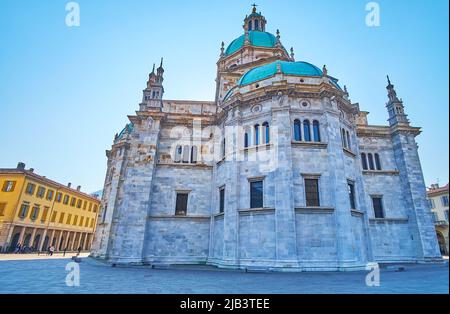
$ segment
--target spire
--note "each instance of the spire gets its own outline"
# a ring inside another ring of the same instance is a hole
[[[153,63],[153,68],[151,73],[154,74],[155,72],[155,63]]]
[[[386,88],[388,92],[388,102],[386,105],[389,115],[389,122],[391,126],[399,124],[404,124],[409,125],[409,121],[406,114],[405,115],[403,101],[399,99],[395,90],[394,86],[391,82],[389,76],[387,76],[388,85]]]
[[[295,61],[295,57],[294,59],[295,55],[294,53],[294,49],[295,48],[291,47],[290,52],[290,56],[292,61]]]
[[[143,99],[140,105],[140,110],[146,110],[150,108],[161,108],[162,104],[162,100],[164,92],[163,82],[164,80],[163,76],[164,72],[163,65],[163,59],[162,57],[160,65],[156,70],[156,75],[155,72],[155,68],[156,66],[154,62],[152,71],[149,75],[149,79],[147,82],[147,86],[143,93]]]
[[[221,57],[224,56],[224,50],[225,50],[224,46],[224,42],[222,40],[221,47],[221,54],[220,55]]]
[[[161,62],[160,65],[157,70],[157,75],[161,83],[162,83],[163,79],[164,70],[163,65],[163,58],[161,58]]]
[[[281,38],[279,29],[277,29],[276,34],[276,47],[280,47],[282,46],[281,43],[280,38]]]

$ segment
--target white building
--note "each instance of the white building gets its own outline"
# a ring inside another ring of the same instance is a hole
[[[420,128],[410,126],[403,105],[390,81],[387,85],[389,126],[368,125],[366,112],[349,100],[348,94],[328,72],[325,66],[321,69],[307,62],[295,61],[292,48],[289,53],[282,44],[279,31],[274,35],[266,31],[266,19],[255,10],[245,18],[243,34],[225,47],[223,43],[217,66],[216,99],[210,102],[163,100],[163,65],[151,73],[138,111],[129,117],[130,122],[120,134],[116,135],[112,148],[107,151],[108,164],[100,217],[92,256],[114,263],[137,264],[174,264],[198,263],[234,268],[262,267],[273,269],[318,270],[362,269],[368,261],[388,262],[423,262],[440,260],[439,248],[429,207],[415,137],[421,133]]]

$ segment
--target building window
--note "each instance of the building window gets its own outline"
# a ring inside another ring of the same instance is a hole
[[[40,186],[38,189],[37,193],[37,197],[42,198],[44,197],[45,191],[46,189],[44,187]]]
[[[49,207],[44,207],[43,213],[41,219],[42,222],[45,222],[46,221],[49,210]]]
[[[248,132],[245,132],[244,137],[244,148],[248,148],[249,146],[249,136]]]
[[[375,218],[384,218],[385,216],[382,203],[382,197],[372,197],[372,200],[374,212]]]
[[[83,204],[83,210],[86,210],[87,206],[87,201],[84,201]]]
[[[56,215],[59,213],[55,211],[52,213],[52,219],[51,217],[50,222],[55,222],[56,220]]]
[[[446,221],[449,221],[449,210],[445,210],[444,212]]]
[[[47,193],[47,200],[51,200],[53,199],[54,191],[52,190],[48,190]]]
[[[226,141],[225,136],[222,140],[222,148],[221,146],[222,152],[222,157],[225,158],[226,154]]]
[[[374,154],[375,162],[376,170],[380,170],[378,171],[382,170],[380,159],[379,154],[377,153]]]
[[[98,208],[98,205],[94,205],[93,212],[96,213]]]
[[[175,163],[179,163],[181,162],[182,150],[182,146],[180,145],[179,144],[176,148],[175,152],[175,156],[174,161]]]
[[[294,122],[294,140],[297,141],[301,141],[301,124],[300,120],[296,119]]]
[[[346,131],[347,145],[347,147],[350,151],[351,149],[351,144],[350,135],[348,131]]]
[[[22,219],[26,217],[28,212],[29,206],[28,204],[22,204],[19,212],[19,218],[23,218]]]
[[[73,225],[76,226],[78,221],[78,216],[76,215],[74,216]]]
[[[352,182],[348,182],[348,189],[350,204],[350,208],[352,209],[356,209],[355,196],[355,192],[354,183]]]
[[[176,206],[175,215],[184,216],[187,214],[188,195],[188,193],[177,193],[176,198]]]
[[[370,152],[368,155],[369,166],[370,170],[375,170],[373,156]]]
[[[303,121],[304,135],[304,139],[306,142],[310,142],[311,140],[310,128],[310,124],[309,120],[305,120]]]
[[[39,212],[39,206],[35,205],[36,206],[33,206],[30,218],[32,219],[30,220],[36,220],[38,216]]]
[[[76,204],[76,198],[74,197],[71,198],[70,206],[74,207]]]
[[[3,185],[2,191],[5,192],[13,192],[15,188],[16,181],[5,181]]]
[[[182,162],[185,163],[189,163],[189,156],[190,150],[188,145],[185,145],[183,148],[183,157]]]
[[[313,123],[313,130],[314,138],[314,142],[321,142],[320,128],[319,123],[317,120],[314,120]]]
[[[69,195],[64,195],[63,204],[66,205],[69,203]]]
[[[89,218],[86,218],[85,225],[85,227],[88,227],[89,225]]]
[[[341,129],[341,132],[342,144],[344,148],[348,148],[347,144],[346,133],[344,129]]]
[[[84,220],[84,216],[81,216],[80,219],[79,226],[82,227],[83,225]]]
[[[260,128],[259,124],[256,124],[254,127],[255,136],[254,141],[255,145],[259,145],[260,141],[259,143],[259,126]]]
[[[438,214],[436,212],[432,212],[433,216],[434,222],[437,222],[439,219]]]
[[[252,31],[252,21],[249,21],[248,24],[248,30],[251,31]]]
[[[32,195],[34,194],[35,188],[36,187],[35,184],[29,183],[27,185],[26,192],[27,194]]]
[[[259,20],[255,20],[254,22],[255,26],[255,30],[259,30]]]
[[[65,213],[60,213],[59,223],[62,224],[64,220]]]
[[[92,209],[92,203],[89,203],[88,211],[91,211]]]
[[[68,225],[70,225],[72,216],[72,214],[69,214],[67,218],[66,223]]]
[[[318,179],[305,179],[305,190],[306,202],[306,206],[311,207],[318,207],[320,206],[319,193],[318,183]]]
[[[264,181],[260,180],[258,181],[254,181],[250,182],[250,208],[263,208],[263,182]]]
[[[219,213],[224,213],[225,199],[225,187],[221,187],[219,191]]]
[[[192,146],[191,151],[191,163],[195,164],[196,162],[197,164],[197,146]]]
[[[267,122],[265,122],[262,124],[263,128],[264,140],[264,144],[268,144],[270,141],[270,130],[269,123]]]
[[[0,203],[0,217],[5,215],[5,213],[6,203]]]
[[[368,167],[367,162],[366,155],[365,153],[361,153],[361,158],[362,166],[363,170],[368,170]]]
[[[441,197],[441,202],[443,206],[448,207],[449,205],[449,200],[448,195],[445,195]]]
[[[82,200],[80,199],[78,199],[77,202],[77,208],[81,208],[82,204]]]

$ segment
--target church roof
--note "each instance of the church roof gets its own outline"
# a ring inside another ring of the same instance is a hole
[[[275,47],[276,43],[276,37],[272,34],[267,32],[255,31],[248,31],[249,35],[250,45],[260,47],[266,47],[271,48]],[[245,34],[232,41],[226,50],[225,53],[226,56],[230,55],[242,48],[244,46],[245,38]]]
[[[279,64],[282,73],[289,75],[301,76],[305,76],[320,77],[323,75],[322,71],[316,66],[306,62],[297,62],[279,61],[275,61],[275,62],[255,68],[250,70],[242,76],[238,83],[239,86],[247,85],[273,76],[277,73]]]

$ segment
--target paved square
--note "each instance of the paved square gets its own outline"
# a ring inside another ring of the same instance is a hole
[[[125,268],[108,266],[90,258],[84,258],[80,264],[80,287],[69,287],[64,283],[68,272],[64,269],[71,260],[58,257],[50,259],[22,260],[0,260],[0,293],[45,293],[58,294],[65,293],[69,294],[92,293],[134,293],[138,294],[147,293],[151,294],[165,293],[184,294],[233,293],[237,294],[260,293],[276,294],[291,293],[363,293],[367,294],[386,293],[449,293],[449,278],[448,263],[440,265],[406,265],[404,272],[382,269],[380,277],[381,287],[368,287],[364,284],[367,272],[277,273],[247,273],[240,271],[223,270],[204,266],[180,266],[168,269],[153,269],[146,267]]]

